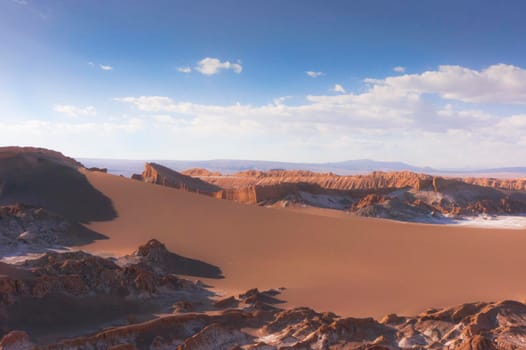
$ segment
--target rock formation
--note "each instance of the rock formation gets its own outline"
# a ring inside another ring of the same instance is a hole
[[[465,304],[450,308],[433,309],[411,317],[389,315],[378,321],[372,318],[342,318],[332,313],[320,313],[308,308],[297,308],[284,310],[264,301],[248,301],[252,297],[269,297],[263,292],[254,290],[229,299],[235,303],[210,313],[178,313],[142,323],[111,328],[86,336],[69,339],[35,347],[42,350],[97,349],[164,349],[191,350],[200,349],[296,349],[321,350],[325,349],[370,350],[416,349],[489,350],[525,349],[526,305],[512,301]],[[24,332],[12,331],[1,340],[0,344],[6,344],[6,349],[30,349],[30,341]]]
[[[139,319],[148,319],[153,317],[152,312],[169,311],[173,303],[180,302],[191,302],[197,305],[211,304],[207,297],[212,294],[196,283],[182,279],[169,272],[160,272],[149,264],[149,253],[135,261],[119,261],[109,258],[104,258],[80,251],[71,252],[48,252],[35,259],[26,260],[15,265],[0,264],[0,332],[6,333],[13,329],[22,329],[29,332],[31,336],[39,336],[43,333],[56,332],[61,325],[75,333],[82,333],[91,328],[110,322],[123,325],[133,315]],[[13,338],[11,333],[7,339]],[[138,250],[144,251],[144,246]],[[55,338],[61,333],[57,332]]]
[[[240,188],[252,185],[260,185],[258,186],[272,185],[280,183],[307,183],[319,185],[323,189],[366,191],[390,189],[411,187],[417,189],[428,187],[432,182],[432,176],[405,171],[401,172],[373,172],[368,175],[340,176],[332,173],[316,173],[311,171],[297,170],[288,171],[282,170],[275,170],[271,171],[245,171],[222,177],[208,178],[205,180],[222,188]]]
[[[188,176],[197,177],[206,177],[217,176],[221,176],[223,175],[219,172],[213,172],[203,168],[193,168],[180,172],[183,174]]]
[[[478,179],[474,178],[447,178],[404,171],[400,172],[373,172],[368,175],[340,176],[330,173],[319,173],[297,170],[246,171],[224,176],[201,169],[192,169],[185,173],[202,181],[198,183],[192,182],[189,177],[160,166],[147,164],[145,171],[140,179],[149,182],[167,185],[194,192],[205,193],[216,198],[231,200],[249,204],[280,206],[306,205],[316,207],[344,210],[359,215],[407,221],[430,222],[436,223],[445,221],[449,218],[486,214],[490,215],[521,214],[526,213],[526,199],[525,180]],[[202,183],[208,183],[214,187],[205,192],[198,189],[206,187]]]
[[[35,348],[35,344],[29,340],[29,336],[26,332],[22,331],[12,331],[3,337],[0,341],[0,349],[5,350],[30,350]]]
[[[182,174],[176,171],[155,163],[146,163],[142,174],[134,174],[132,177],[133,179],[164,186],[177,188],[185,191],[194,192],[210,195],[213,195],[221,189],[216,186],[196,178]]]
[[[18,205],[0,206],[0,255],[4,256],[42,252],[53,248],[55,249],[84,244],[89,243],[96,239],[103,239],[103,236],[92,231],[77,223],[70,221],[59,215],[48,211],[42,208],[37,208],[25,205],[17,204]]]
[[[123,262],[139,262],[150,267],[150,268],[159,272],[159,273],[185,275],[208,278],[223,278],[221,269],[216,266],[197,260],[178,255],[169,251],[164,244],[155,239],[153,239],[141,246],[130,256],[125,256],[119,260]]]
[[[526,191],[526,179],[513,179],[491,178],[463,178],[464,182],[485,187],[489,187],[507,190],[514,191]]]
[[[107,168],[91,167],[86,169],[89,171],[95,172],[99,172],[106,173],[108,172],[108,169]]]

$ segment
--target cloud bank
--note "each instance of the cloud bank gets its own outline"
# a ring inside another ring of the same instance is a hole
[[[447,65],[440,66],[437,71],[428,71],[421,74],[415,74],[390,77],[382,80],[372,79],[366,79],[366,82],[375,86],[379,86],[398,91],[408,91],[420,94],[427,93],[436,94],[445,99],[473,103],[522,104],[526,104],[526,70],[511,65],[496,64],[479,71],[459,66]]]
[[[153,119],[156,126],[169,128],[175,133],[211,137],[228,134],[232,136],[279,139],[282,144],[294,144],[299,148],[316,148],[319,154],[337,151],[342,155],[339,159],[353,158],[343,154],[344,149],[361,150],[353,157],[368,156],[378,159],[378,154],[388,154],[398,149],[400,154],[392,154],[392,159],[407,160],[422,164],[423,152],[444,157],[443,164],[452,161],[460,167],[469,153],[469,163],[482,162],[487,155],[502,152],[516,156],[526,148],[526,112],[491,112],[484,106],[488,103],[505,106],[526,103],[526,71],[514,66],[498,64],[479,71],[458,66],[440,66],[437,70],[378,79],[364,79],[365,91],[359,93],[348,92],[338,83],[331,89],[339,95],[307,95],[304,103],[289,105],[283,100],[265,105],[236,104],[232,105],[208,105],[176,100],[167,96],[131,96],[114,99],[132,106],[137,111]],[[455,152],[463,155],[455,160]],[[435,159],[429,163],[441,163]]]
[[[350,91],[339,84],[334,85],[331,94],[277,97],[265,104],[210,104],[179,100],[173,96],[151,95],[117,97],[112,99],[118,118],[113,120],[92,106],[57,105],[53,108],[58,114],[69,118],[49,121],[0,122],[0,137],[4,142],[20,140],[30,134],[35,141],[40,134],[43,140],[49,140],[42,133],[54,134],[53,140],[65,140],[64,144],[74,144],[83,133],[89,134],[90,142],[105,147],[109,152],[113,149],[110,136],[106,141],[91,140],[91,134],[111,135],[126,142],[139,142],[150,157],[154,154],[158,158],[251,158],[305,161],[331,161],[356,158],[372,158],[382,160],[399,160],[421,165],[448,167],[485,166],[491,161],[491,166],[522,165],[526,149],[526,70],[516,66],[497,64],[479,70],[458,66],[443,66],[417,74],[402,74],[378,79],[364,78],[363,85]],[[70,117],[91,116],[89,123]]]

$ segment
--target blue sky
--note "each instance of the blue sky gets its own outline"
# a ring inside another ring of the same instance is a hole
[[[363,158],[397,161],[440,167],[468,167],[526,165],[526,25],[524,19],[526,4],[522,1],[424,1],[420,0],[318,1],[299,0],[277,1],[72,1],[0,0],[0,145],[32,145],[56,149],[73,156],[88,157],[159,159],[208,159],[221,158],[319,162]]]

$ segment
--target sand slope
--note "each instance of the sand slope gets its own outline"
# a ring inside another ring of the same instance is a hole
[[[220,289],[230,292],[242,291],[252,287],[267,288],[282,286],[288,288],[283,297],[293,306],[308,305],[321,311],[330,310],[345,315],[379,317],[390,312],[414,314],[430,307],[443,306],[479,300],[523,299],[526,295],[526,281],[523,277],[526,264],[526,230],[491,230],[399,223],[374,219],[327,216],[258,207],[223,201],[156,185],[148,184],[106,174],[93,172],[86,175],[90,183],[112,200],[119,217],[111,221],[90,223],[89,228],[111,237],[85,247],[89,251],[123,254],[129,253],[139,244],[150,238],[160,239],[172,251],[219,266],[226,279],[208,281]]]
[[[83,175],[77,171],[80,163],[57,152],[36,148],[0,147],[0,205],[8,205],[19,203],[40,207],[60,215],[69,220],[80,222],[110,220],[114,218],[116,214],[109,199],[93,188]]]

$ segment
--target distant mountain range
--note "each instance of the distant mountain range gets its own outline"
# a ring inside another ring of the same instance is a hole
[[[226,159],[210,160],[134,160],[109,159],[82,158],[78,159],[87,167],[107,168],[109,173],[130,177],[134,173],[141,173],[146,162],[155,162],[175,170],[180,171],[192,168],[204,168],[211,171],[227,174],[248,170],[269,170],[273,169],[294,170],[308,170],[318,172],[330,172],[341,175],[368,173],[372,171],[409,171],[436,175],[455,176],[475,176],[479,175],[504,176],[526,176],[526,167],[513,167],[470,169],[437,169],[429,167],[420,167],[401,162],[388,162],[365,159],[320,163],[303,163],[249,160],[230,160]]]

